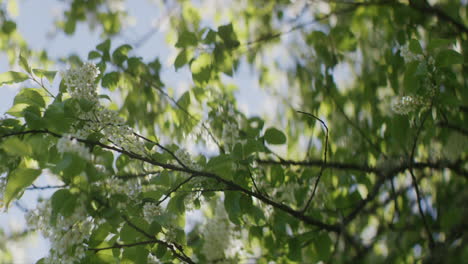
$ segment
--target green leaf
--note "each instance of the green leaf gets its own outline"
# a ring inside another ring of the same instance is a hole
[[[185,48],[191,46],[197,46],[198,42],[198,38],[195,33],[185,30],[186,31],[182,31],[179,35],[178,40],[175,46],[179,48]]]
[[[71,125],[74,121],[73,119],[65,115],[65,107],[64,103],[60,102],[55,102],[51,104],[50,104],[46,110],[44,114],[44,118],[47,122],[47,126],[55,132],[61,133],[62,132],[68,132],[69,129]]]
[[[2,73],[0,75],[0,86],[2,85],[15,83],[19,83],[25,81],[29,79],[29,76],[26,74],[21,72],[9,71],[8,72]]]
[[[225,192],[224,206],[231,222],[237,225],[241,225],[240,219],[241,215],[240,200],[242,194],[238,192]]]
[[[409,47],[408,47],[411,52],[417,54],[423,54],[423,50],[419,42],[420,41],[414,40],[416,39],[411,39],[410,44],[409,42]]]
[[[180,68],[184,66],[188,61],[188,57],[186,49],[183,49],[177,56],[175,60],[174,65],[176,71]]]
[[[23,117],[24,113],[24,109],[25,109],[30,106],[27,104],[14,104],[6,113],[13,116],[18,117]]]
[[[124,242],[133,242],[137,240],[140,235],[140,233],[128,224],[125,224],[120,231],[120,239]]]
[[[103,62],[111,60],[110,59],[110,49],[111,43],[110,39],[108,39],[104,41],[96,46],[96,49],[102,52],[102,60]],[[103,72],[105,71],[100,71]]]
[[[40,174],[42,170],[36,169],[26,168],[20,167],[11,172],[8,176],[7,180],[7,184],[5,189],[4,198],[6,207],[8,207],[9,203],[21,192],[27,187],[33,183]]]
[[[271,172],[272,184],[281,186],[282,184],[283,186],[285,176],[283,168],[279,165],[273,165],[275,166],[271,166]]]
[[[45,78],[51,83],[52,83],[57,73],[57,71],[51,71],[40,69],[32,69],[33,73],[37,76],[41,78]]]
[[[209,28],[208,32],[203,40],[203,43],[208,44],[210,44],[215,43],[216,39],[217,32],[210,29]]]
[[[3,22],[2,27],[2,31],[7,35],[8,35],[15,31],[17,26],[15,22],[10,20],[7,20]]]
[[[302,256],[301,249],[302,251],[302,246],[298,238],[290,238],[288,242],[288,255],[287,255],[290,260],[296,261],[300,261],[302,260]]]
[[[104,53],[109,52],[111,44],[111,43],[110,39],[106,39],[106,40],[96,46],[96,49]]]
[[[449,66],[455,64],[463,64],[464,60],[463,55],[453,50],[443,50],[437,54],[436,59],[436,66],[440,67],[444,67]]]
[[[19,64],[21,68],[25,71],[30,74],[32,73],[32,70],[24,56],[21,53],[19,56]]]
[[[428,46],[427,45],[427,50],[431,52],[437,49],[442,48],[447,48],[453,44],[455,40],[451,39],[445,39],[435,38],[430,40]]]
[[[212,58],[210,54],[206,53],[203,53],[198,57],[191,63],[190,67],[192,74],[193,79],[197,82],[201,83],[205,83],[209,81],[211,77],[212,65]]]
[[[128,58],[127,56],[129,51],[132,50],[132,46],[128,45],[129,44],[125,44],[120,46],[113,52],[112,56],[113,62],[117,65],[122,66],[123,62]]]
[[[71,216],[75,210],[77,202],[77,195],[71,193],[70,190],[66,189],[62,189],[57,191],[51,196],[52,213],[55,217],[59,214],[64,216],[67,217]]]
[[[32,148],[28,144],[23,141],[22,141],[16,137],[11,137],[6,139],[0,144],[0,148],[2,149],[6,152],[11,155],[20,156],[27,156],[32,154]]]
[[[218,27],[218,35],[220,36],[227,48],[232,49],[237,47],[241,44],[240,43],[238,40],[233,28],[232,23]]]
[[[104,94],[100,94],[99,96],[98,94],[98,98],[103,99],[107,99],[108,101],[112,101],[110,97],[108,95]]]
[[[90,237],[88,244],[88,246],[93,248],[96,247],[104,241],[107,236],[108,236],[112,229],[112,226],[106,222],[102,224],[96,229],[94,229]]]
[[[38,129],[43,127],[44,123],[41,117],[41,113],[38,107],[34,106],[29,106],[23,110],[23,113],[26,123],[30,129]]]
[[[286,137],[283,132],[275,128],[268,128],[265,133],[264,136],[265,140],[270,144],[274,144],[279,145],[277,144],[282,144],[286,143]]]
[[[190,99],[190,92],[188,91],[186,91],[179,99],[177,102],[179,106],[185,109],[187,109],[190,104],[191,100]]]
[[[111,72],[106,74],[105,74],[102,79],[101,85],[108,88],[112,91],[114,90],[119,82],[120,78],[120,73],[118,72]]]
[[[24,88],[16,95],[14,100],[14,104],[27,104],[32,106],[36,106],[40,108],[44,108],[45,106],[45,102],[42,95],[35,89],[31,88]]]
[[[101,58],[101,53],[100,53],[97,51],[90,51],[88,55],[88,60],[96,59],[97,58]]]
[[[233,161],[230,155],[220,154],[222,155],[216,156],[214,157],[209,160],[206,166],[209,171],[216,173],[218,173],[223,176],[228,178],[229,180],[232,176],[232,167]]]

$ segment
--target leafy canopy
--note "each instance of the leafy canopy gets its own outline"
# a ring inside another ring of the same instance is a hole
[[[0,123],[0,191],[4,208],[9,207],[27,191],[57,188],[54,193],[27,214],[28,231],[41,231],[53,243],[49,254],[37,263],[272,263],[458,263],[468,259],[467,207],[468,153],[468,8],[466,1],[386,0],[342,1],[225,1],[222,5],[206,1],[163,1],[175,12],[168,12],[167,49],[176,54],[170,69],[157,58],[138,53],[139,43],[114,44],[125,28],[129,16],[121,1],[88,1],[72,0],[56,24],[58,30],[73,36],[78,24],[83,23],[102,33],[102,42],[83,59],[73,55],[57,60],[49,58],[45,51],[31,49],[18,30],[7,5],[0,5],[0,48],[9,58],[11,65],[18,63],[22,69],[0,73],[1,89],[19,82],[22,87]],[[254,89],[246,86],[244,68],[266,96],[248,104],[236,92]],[[185,86],[181,95],[174,96],[173,88],[164,83],[166,73],[181,76],[189,72],[193,81]],[[33,183],[46,172],[54,175],[60,183],[56,186],[38,186]],[[269,109],[264,115],[248,115],[241,105],[264,105]],[[50,84],[56,78],[62,78],[57,93]],[[71,65],[70,69],[63,68],[63,60]]]

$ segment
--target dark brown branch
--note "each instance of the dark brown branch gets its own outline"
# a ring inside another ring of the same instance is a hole
[[[423,221],[424,226],[429,240],[429,246],[432,250],[435,246],[435,243],[433,238],[432,233],[428,224],[424,213],[422,209],[421,200],[422,200],[422,196],[420,192],[418,183],[415,175],[413,169],[414,158],[415,156],[417,144],[418,139],[421,133],[425,123],[425,122],[431,112],[432,104],[431,102],[431,107],[426,111],[420,124],[416,132],[412,148],[410,157],[409,158],[409,170],[412,180],[414,188],[416,192],[418,209],[420,215]]]
[[[137,246],[150,244],[154,244],[159,243],[157,244],[164,243],[164,241],[156,239],[151,240],[144,241],[128,244],[122,244],[116,243],[112,246],[100,248],[89,248],[87,249],[93,251],[96,253],[103,250],[115,249],[119,248],[118,249],[124,248]]]
[[[135,174],[130,174],[116,175],[113,177],[120,179],[124,179],[122,180],[129,179],[145,177],[149,175],[155,174],[159,174],[163,171],[149,171],[151,172],[147,172]]]
[[[153,165],[163,168],[175,171],[184,172],[191,174],[194,176],[201,176],[216,180],[222,183],[231,189],[239,191],[245,194],[256,198],[264,203],[272,206],[300,220],[309,225],[315,226],[321,229],[337,233],[341,232],[340,226],[331,224],[328,224],[310,217],[299,211],[297,211],[286,205],[276,202],[265,196],[247,189],[236,183],[230,180],[228,180],[214,173],[203,171],[198,171],[188,168],[184,168],[171,164],[163,163],[140,155],[114,146],[109,146],[99,142],[76,138],[77,141],[93,145],[99,146],[105,149],[116,151],[134,159],[146,162]],[[60,139],[61,135],[47,130],[30,130],[26,131],[15,132],[1,136],[2,138],[10,136],[30,134],[49,134]]]
[[[189,182],[189,181],[195,177],[193,174],[192,176],[191,176],[175,186],[175,187],[170,190],[166,193],[164,197],[157,202],[156,201],[156,205],[158,205],[162,204],[165,200],[171,196],[171,194],[175,192],[185,184]]]
[[[28,190],[38,190],[55,189],[64,188],[68,186],[69,185],[49,185],[41,186],[37,186],[33,184],[32,187],[29,187],[25,189]]]
[[[270,159],[256,159],[257,163],[265,165],[277,165],[275,164],[286,166],[297,166],[318,167],[322,167],[340,170],[349,170],[360,171],[368,173],[374,173],[378,172],[377,168],[366,165],[361,165],[352,163],[332,162],[328,162],[326,163],[322,160],[314,160],[300,161],[288,160],[278,161]]]
[[[323,162],[322,166],[321,166],[319,174],[315,182],[311,196],[308,199],[303,209],[302,208],[302,212],[305,212],[309,206],[314,197],[320,180],[327,163],[328,143],[328,135],[329,131],[327,126],[324,121],[312,114],[300,111],[296,112],[301,113],[311,117],[319,121],[325,129],[326,132],[325,137],[324,155]]]
[[[456,131],[466,136],[468,136],[468,129],[462,128],[447,122],[439,122],[437,125],[441,127],[451,129]]]

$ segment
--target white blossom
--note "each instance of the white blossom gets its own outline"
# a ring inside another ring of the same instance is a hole
[[[400,47],[400,53],[403,58],[405,61],[405,63],[408,63],[414,61],[422,61],[424,60],[424,56],[420,54],[416,54],[410,51],[407,44],[404,46]]]
[[[96,65],[92,63],[84,63],[81,67],[74,69],[70,69],[67,71],[61,73],[67,88],[67,92],[74,98],[82,99],[86,99],[97,104],[98,100],[95,81],[100,72]]]
[[[421,106],[423,105],[423,101],[420,97],[416,96],[405,96],[401,97],[398,97],[393,100],[391,107],[394,112],[398,114],[404,115],[409,113],[417,109]]]
[[[153,203],[145,203],[143,207],[143,211],[144,219],[149,223],[151,223],[154,219],[155,216],[157,216],[161,214],[162,210],[160,206]]]
[[[46,259],[46,263],[72,263],[84,257],[86,249],[84,245],[84,242],[89,239],[93,225],[92,219],[88,215],[84,204],[84,200],[80,198],[77,202],[77,206],[71,216],[65,217],[59,213],[56,217],[55,225],[51,225],[50,221],[52,216],[51,200],[42,201],[35,210],[28,212],[26,219],[28,226],[41,232],[44,236],[50,240],[51,248],[50,254]]]
[[[222,203],[218,203],[215,210],[213,218],[208,219],[204,226],[204,243],[202,249],[202,251],[208,262],[209,263],[231,263],[232,259],[231,260],[227,254],[229,249],[232,245],[232,228]]]
[[[87,160],[90,160],[92,156],[89,151],[85,146],[70,135],[65,135],[59,139],[56,146],[59,153],[74,153],[83,158]]]
[[[99,139],[101,143],[106,143],[110,142],[115,145],[125,150],[141,155],[146,153],[144,142],[135,135],[133,130],[129,126],[125,125],[124,120],[115,112],[104,107],[99,103],[97,91],[96,79],[100,72],[94,63],[86,63],[75,69],[70,69],[62,74],[68,93],[72,98],[79,99],[84,99],[90,102],[88,109],[81,109],[81,106],[77,107],[76,114],[78,119],[72,126],[71,134],[77,138],[86,138],[91,134],[97,132],[104,134],[104,138]]]

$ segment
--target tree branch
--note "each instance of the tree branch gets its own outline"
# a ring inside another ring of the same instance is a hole
[[[308,208],[315,195],[318,185],[324,170],[326,167],[327,162],[328,142],[328,135],[329,131],[327,126],[324,121],[312,114],[300,111],[296,111],[303,114],[304,114],[313,118],[319,121],[325,129],[326,132],[325,137],[324,157],[322,165],[318,176],[315,182],[311,196],[308,199],[303,209],[302,208],[302,212],[305,212]]]

